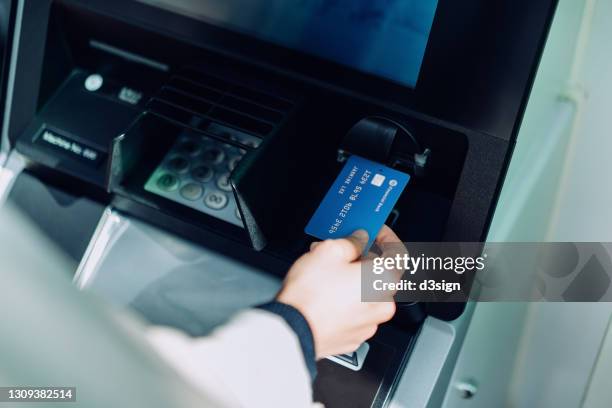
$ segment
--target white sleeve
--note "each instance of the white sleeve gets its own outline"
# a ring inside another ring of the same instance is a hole
[[[313,407],[311,381],[297,336],[282,318],[272,313],[256,309],[242,312],[208,336],[192,338],[177,330],[161,327],[150,327],[146,334],[148,341],[164,360],[172,366],[188,382],[207,395],[234,407]]]

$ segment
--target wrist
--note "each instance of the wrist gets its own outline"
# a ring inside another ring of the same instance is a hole
[[[300,312],[300,313],[308,324],[313,340],[314,347],[315,351],[315,356],[316,360],[320,360],[319,351],[319,344],[317,344],[317,327],[315,323],[315,319],[312,318],[312,307],[309,307],[308,301],[300,301],[298,296],[292,296],[289,294],[282,292],[277,295],[275,300],[280,303],[288,305]]]
[[[276,300],[259,306],[257,308],[276,314],[285,320],[288,325],[293,331],[298,339],[307,368],[313,380],[316,376],[317,371],[316,366],[316,359],[314,339],[312,330],[310,324],[302,312],[292,304],[283,302],[279,296]]]

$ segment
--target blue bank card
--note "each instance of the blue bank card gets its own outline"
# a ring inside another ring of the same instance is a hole
[[[370,239],[364,251],[368,251],[410,179],[409,175],[372,161],[353,155],[348,159],[343,168],[305,228],[306,233],[322,240],[342,238],[351,235],[355,230],[362,229],[367,231]]]

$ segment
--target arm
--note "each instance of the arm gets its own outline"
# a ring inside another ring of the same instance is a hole
[[[151,328],[147,334],[148,341],[166,362],[194,386],[213,399],[226,402],[227,406],[246,407],[275,406],[308,407],[312,405],[311,380],[298,337],[284,319],[277,315],[263,310],[253,309],[241,313],[206,337],[192,338],[177,330],[158,327]]]
[[[395,311],[395,304],[390,297],[387,302],[361,303],[361,267],[360,256],[369,237],[362,230],[345,239],[329,240],[314,244],[309,252],[298,259],[290,269],[275,302],[241,313],[207,337],[191,338],[174,330],[165,328],[152,328],[148,334],[149,341],[162,357],[190,382],[208,395],[223,399],[231,406],[279,406],[306,407],[312,404],[311,380],[316,370],[314,361],[331,355],[352,352],[363,342],[374,335],[379,324],[391,319]],[[397,237],[386,225],[377,236],[377,243],[400,242]]]

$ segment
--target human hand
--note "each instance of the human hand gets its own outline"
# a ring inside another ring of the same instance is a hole
[[[331,355],[354,352],[360,344],[374,335],[379,325],[391,319],[395,312],[395,304],[391,293],[383,302],[361,302],[361,273],[362,263],[360,257],[368,240],[368,233],[360,229],[347,238],[313,243],[310,251],[298,259],[291,267],[277,297],[277,301],[293,306],[301,312],[309,323],[313,335],[317,360]],[[378,245],[401,242],[395,233],[385,224],[375,240]]]

